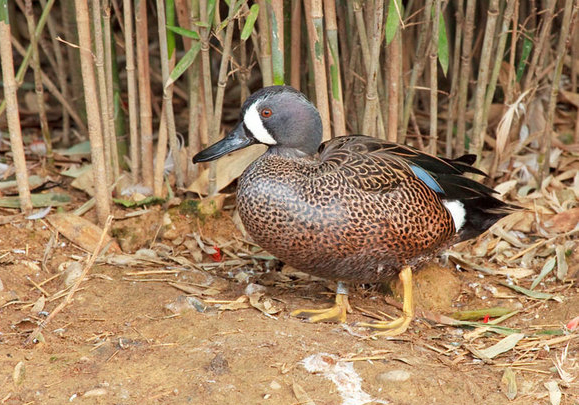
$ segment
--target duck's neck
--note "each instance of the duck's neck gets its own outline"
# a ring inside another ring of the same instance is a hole
[[[304,159],[313,160],[314,156],[299,149],[295,148],[275,145],[276,146],[270,146],[266,152],[267,155],[274,156],[279,156],[283,158],[290,159]]]

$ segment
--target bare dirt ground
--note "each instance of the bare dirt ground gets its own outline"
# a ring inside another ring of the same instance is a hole
[[[372,319],[365,315],[383,311],[396,317],[400,311],[385,303],[382,286],[359,286],[352,288],[350,301],[354,309],[346,325],[305,323],[288,315],[297,307],[323,307],[332,303],[331,284],[280,266],[243,240],[227,213],[202,221],[174,209],[168,216],[157,206],[142,216],[113,222],[113,233],[127,254],[144,247],[151,260],[137,260],[137,255],[98,261],[66,307],[48,323],[35,343],[25,346],[26,338],[64,298],[66,283],[59,269],[71,262],[84,263],[88,254],[60,235],[49,251],[46,247],[55,232],[45,221],[16,220],[0,227],[0,404],[246,404],[463,404],[579,404],[577,331],[569,332],[563,325],[579,314],[579,295],[575,278],[565,283],[547,278],[542,287],[561,300],[534,300],[500,285],[501,277],[434,266],[418,274],[415,281],[419,315],[405,334],[396,338],[372,337],[369,331],[354,324]],[[499,306],[520,311],[500,324],[526,334],[514,347],[489,359],[479,353],[507,336],[473,327],[442,325],[435,317],[459,310],[489,308]],[[193,234],[221,246],[221,259],[201,251]]]

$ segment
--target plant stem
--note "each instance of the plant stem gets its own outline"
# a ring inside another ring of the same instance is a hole
[[[333,130],[334,135],[338,136],[345,135],[346,131],[343,100],[340,65],[340,57],[338,43],[338,39],[335,0],[324,0],[324,10],[326,21],[328,65],[330,80],[330,96],[332,112]]]
[[[291,54],[290,56],[291,60],[290,71],[290,85],[299,91],[301,87],[301,77],[303,73],[301,69],[301,8],[302,0],[292,0],[291,5],[291,43],[290,50]]]
[[[270,27],[268,14],[268,4],[266,0],[256,0],[260,7],[257,21],[259,26],[259,37],[260,63],[263,83],[263,87],[271,86],[274,82],[273,79],[271,47]]]
[[[436,155],[437,151],[438,131],[437,127],[438,119],[438,52],[439,26],[441,7],[441,0],[435,0],[434,5],[434,14],[432,18],[432,30],[430,52],[430,131],[429,152],[431,154]]]

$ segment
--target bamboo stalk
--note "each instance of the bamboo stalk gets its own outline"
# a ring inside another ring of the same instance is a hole
[[[505,88],[504,93],[504,101],[506,105],[510,104],[514,99],[514,90],[516,77],[515,76],[515,67],[516,45],[518,41],[519,34],[518,31],[519,9],[519,0],[515,0],[514,11],[512,21],[511,39],[510,41],[511,43],[509,59],[509,65],[506,90]]]
[[[135,26],[138,79],[139,111],[139,120],[141,155],[141,172],[143,183],[146,187],[153,187],[154,170],[153,161],[153,119],[151,99],[149,52],[147,10],[147,4],[146,0],[139,0],[135,2]]]
[[[271,11],[270,15],[271,27],[271,33],[272,37],[271,39],[273,84],[278,85],[283,85],[285,81],[284,77],[285,73],[284,62],[284,25],[283,4],[283,0],[271,0]]]
[[[314,86],[315,86],[316,102],[321,118],[323,130],[323,139],[328,141],[331,137],[331,132],[329,106],[327,88],[326,67],[324,53],[323,10],[322,9],[322,0],[305,0],[306,22],[309,39],[311,57],[315,81]]]
[[[56,61],[56,74],[61,92],[65,98],[68,98],[69,89],[68,91],[67,73],[66,72],[64,58],[61,46],[57,38],[57,29],[53,19],[49,16],[47,20],[47,25],[49,32]],[[70,116],[65,106],[62,106],[62,144],[67,147],[70,143]],[[43,9],[47,7],[47,0],[41,0],[41,4]]]
[[[430,52],[430,131],[429,152],[435,156],[437,152],[438,132],[437,124],[438,122],[438,52],[439,26],[441,7],[441,0],[435,0],[434,5],[434,14],[432,20],[432,30]]]
[[[466,14],[464,22],[464,36],[462,45],[461,60],[461,67],[459,80],[458,99],[457,135],[456,146],[456,153],[461,156],[464,152],[465,148],[466,118],[466,111],[468,100],[468,85],[470,76],[474,27],[475,0],[467,0],[466,10]]]
[[[138,132],[137,107],[137,87],[135,73],[133,34],[132,0],[123,0],[123,9],[125,26],[124,33],[126,62],[127,82],[127,98],[129,117],[130,162],[130,166],[133,182],[136,183],[141,179],[140,170],[139,141]],[[163,75],[163,82],[168,76],[168,65],[166,68],[163,59],[167,60],[167,55],[162,53],[161,60]],[[166,35],[164,24],[164,8],[160,8],[158,18],[163,20],[163,32]],[[162,43],[161,48],[165,47],[166,52],[166,38],[161,36],[161,29],[159,29],[160,36],[159,37]],[[178,166],[178,161],[176,160],[176,166]]]
[[[2,69],[2,74],[4,85],[4,97],[6,104],[6,113],[10,137],[11,149],[14,161],[20,205],[20,209],[25,213],[30,213],[32,209],[27,170],[21,131],[17,95],[18,86],[15,79],[12,51],[11,42],[11,31],[9,21],[7,5],[7,0],[0,0],[0,58]]]
[[[422,75],[426,63],[426,59],[429,51],[429,47],[431,42],[427,40],[427,36],[430,29],[431,15],[433,0],[426,0],[424,11],[424,19],[419,31],[414,62],[410,78],[407,87],[403,110],[402,123],[399,129],[400,136],[404,136],[408,129],[408,125],[410,117],[410,112],[414,104],[414,97],[418,80],[418,78]]]
[[[330,81],[330,96],[332,112],[333,131],[334,135],[339,136],[346,134],[346,130],[344,110],[340,65],[340,57],[338,43],[338,29],[336,15],[335,0],[324,0],[324,11],[326,24],[328,65]]]
[[[82,116],[85,122],[86,113],[84,104],[83,83],[80,64],[80,55],[74,47],[70,46],[66,46],[66,54],[67,66],[70,80],[69,95],[70,97],[66,100],[70,100],[78,113],[78,116]],[[64,39],[70,43],[78,44],[78,36],[76,24],[76,14],[74,4],[74,0],[62,0],[61,14],[63,29]],[[85,129],[82,135],[87,136],[88,130],[83,122]]]
[[[499,13],[499,0],[490,0],[487,12],[487,20],[479,65],[477,80],[477,84],[474,97],[474,115],[472,127],[472,134],[469,152],[475,154],[480,158],[484,146],[484,142],[486,131],[486,127],[483,122],[484,112],[484,101],[487,90],[492,51],[495,34],[496,23]]]
[[[179,145],[177,141],[175,123],[172,100],[173,90],[173,83],[168,86],[163,85],[163,101],[165,108],[167,131],[171,150],[175,167],[176,185],[180,188],[184,186],[182,166],[180,156]],[[160,45],[161,66],[162,70],[163,84],[168,82],[169,76],[169,58],[167,44],[166,22],[165,9],[163,0],[157,0],[157,4],[158,16],[157,16]],[[157,155],[157,159],[165,160],[165,157]]]
[[[34,14],[31,0],[25,0],[25,13],[30,39],[30,44],[32,55],[32,62],[31,62],[34,75],[35,92],[38,106],[38,110],[42,137],[46,148],[46,156],[50,167],[54,163],[52,147],[52,141],[46,113],[46,108],[44,100],[44,92],[42,82],[42,72],[40,62],[39,52],[37,39],[35,33],[35,27]]]
[[[268,6],[266,0],[256,0],[260,7],[257,22],[259,26],[259,36],[260,64],[263,83],[263,87],[270,86],[274,83],[273,79],[272,62],[272,50],[270,32],[270,27],[267,8]]]
[[[114,142],[108,120],[109,101],[108,97],[105,71],[104,64],[104,52],[103,37],[101,17],[101,7],[100,0],[92,0],[92,5],[95,52],[95,64],[97,76],[97,83],[99,91],[100,111],[103,132],[104,146],[105,174],[107,181],[107,185],[111,186],[114,182],[111,165],[112,159],[112,154],[111,149],[116,146],[116,142]]]
[[[455,16],[456,16],[456,27],[453,57],[452,73],[450,95],[449,95],[448,118],[446,126],[446,148],[445,153],[447,158],[451,158],[453,155],[453,143],[454,123],[456,118],[457,108],[458,78],[459,79],[461,41],[463,24],[464,4],[462,0],[457,0],[458,6]]]
[[[553,134],[553,125],[562,71],[567,50],[569,44],[571,39],[569,34],[572,33],[571,26],[571,21],[574,20],[578,9],[578,5],[573,6],[573,1],[565,2],[562,25],[559,34],[556,56],[556,62],[552,80],[549,103],[547,111],[547,116],[544,129],[540,154],[543,158],[543,166],[540,174],[539,185],[541,184],[543,179],[549,174],[550,168],[550,163],[551,145]]]
[[[105,82],[107,98],[107,112],[105,116],[103,124],[108,127],[108,142],[110,145],[110,151],[112,170],[113,183],[116,183],[120,175],[119,158],[115,120],[114,91],[113,68],[113,48],[111,34],[110,0],[105,0],[103,7],[104,48],[105,66]]]
[[[91,146],[91,155],[95,192],[96,208],[98,221],[101,226],[104,226],[110,213],[110,194],[108,190],[105,174],[105,163],[103,151],[103,146],[102,129],[99,110],[95,76],[91,48],[91,38],[88,7],[87,1],[82,0],[75,0],[77,26],[79,39],[79,45],[85,100],[88,124],[88,129]]]
[[[301,69],[301,8],[302,0],[292,0],[291,5],[291,36],[290,57],[291,61],[290,68],[290,85],[300,91],[301,85],[301,77],[303,73]]]
[[[376,125],[378,114],[379,104],[377,86],[380,50],[383,37],[382,29],[383,25],[384,4],[384,0],[376,0],[375,4],[374,17],[370,42],[370,56],[369,65],[367,65],[366,90],[366,104],[365,108],[362,133],[371,136],[376,136]]]
[[[199,103],[199,91],[200,79],[199,75],[200,65],[200,59],[198,56],[188,70],[187,74],[189,86],[189,112],[188,139],[189,141],[187,158],[187,166],[188,170],[187,177],[187,181],[189,182],[196,178],[200,167],[192,164],[192,157],[201,150],[200,125],[199,119],[201,111]],[[197,23],[199,20],[199,0],[192,0],[189,12],[189,29],[198,33]]]

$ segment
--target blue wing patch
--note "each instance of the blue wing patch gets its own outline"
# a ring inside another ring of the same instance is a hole
[[[434,191],[441,194],[446,194],[442,188],[436,180],[425,170],[418,166],[414,165],[410,165],[410,167],[416,176],[426,184],[430,188]]]

